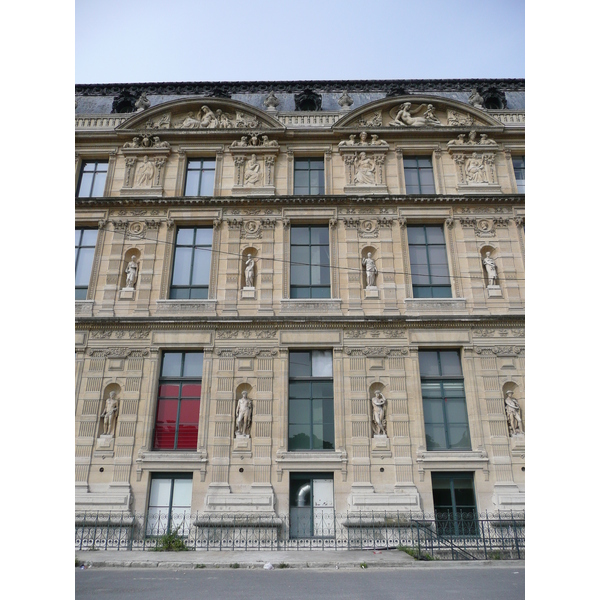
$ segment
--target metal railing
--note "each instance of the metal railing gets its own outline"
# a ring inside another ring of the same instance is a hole
[[[150,520],[147,515],[124,512],[78,512],[75,521],[75,550],[164,550],[173,539],[189,550],[354,550],[403,548],[418,559],[431,560],[523,559],[525,554],[525,524],[523,512],[467,513],[453,515],[450,519],[446,513],[431,514],[411,512],[337,512],[332,509],[317,511],[302,522],[295,521],[291,523],[288,515],[192,514],[188,511],[181,513],[171,513],[169,522],[167,513],[154,512]]]

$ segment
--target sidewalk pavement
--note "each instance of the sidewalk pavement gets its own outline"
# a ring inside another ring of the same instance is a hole
[[[330,550],[268,551],[257,550],[247,551],[210,551],[194,550],[179,552],[133,551],[100,550],[96,551],[76,551],[76,557],[85,568],[97,568],[101,567],[118,568],[128,567],[135,568],[167,568],[171,569],[206,568],[224,568],[263,569],[268,562],[275,568],[348,569],[375,568],[440,568],[492,566],[502,568],[524,568],[524,561],[512,560],[448,561],[420,561],[396,549],[378,551],[368,550]]]

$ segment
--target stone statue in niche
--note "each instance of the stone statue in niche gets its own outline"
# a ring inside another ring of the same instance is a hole
[[[149,108],[151,104],[147,97],[146,92],[142,92],[140,96],[136,102],[135,103],[136,112],[140,112]]]
[[[524,433],[523,432],[523,426],[521,414],[521,409],[518,401],[513,396],[513,391],[509,390],[506,393],[505,402],[505,406],[510,435],[512,436]]]
[[[465,175],[468,182],[473,183],[488,183],[487,173],[486,172],[482,157],[478,152],[474,152],[470,158],[466,161],[465,168]]]
[[[486,270],[488,278],[488,286],[497,285],[497,281],[498,279],[496,263],[490,255],[490,252],[488,251],[483,259],[483,264]]]
[[[252,419],[252,400],[247,396],[247,392],[243,390],[241,398],[238,401],[236,412],[236,437],[249,437]]]
[[[354,183],[358,185],[375,185],[375,165],[373,160],[367,157],[366,152],[361,152],[359,156],[355,157],[355,161],[356,173],[354,177]]]
[[[125,271],[126,275],[126,288],[130,288],[133,289],[137,281],[138,275],[138,265],[135,254],[128,263]]]
[[[375,396],[371,399],[372,405],[372,428],[375,435],[380,435],[387,436],[387,430],[386,432],[387,422],[385,417],[386,415],[386,408],[387,400],[379,390],[375,392]]]
[[[414,127],[431,126],[438,126],[442,124],[435,116],[435,108],[430,103],[429,105],[421,104],[417,109],[411,109],[411,102],[405,102],[398,107],[397,112],[393,109],[389,112],[393,119],[389,126],[410,126]],[[425,109],[423,116],[413,116],[424,110]]]
[[[250,161],[246,165],[244,177],[244,182],[246,186],[255,186],[260,184],[261,178],[261,168],[255,154],[252,154]]]
[[[143,161],[138,168],[137,179],[136,185],[139,187],[151,187],[155,172],[155,168],[151,161],[148,160],[148,156],[144,156]]]
[[[367,287],[375,287],[376,285],[375,281],[377,273],[377,268],[375,262],[372,258],[372,253],[368,252],[366,258],[363,258],[362,262],[365,267],[367,283]]]
[[[255,262],[251,254],[247,254],[247,259],[245,265],[245,287],[250,288],[254,288],[254,270]]]
[[[106,400],[104,409],[100,416],[103,420],[103,434],[105,435],[114,436],[115,432],[117,415],[118,415],[118,402],[115,391],[111,391],[108,398]]]
[[[476,88],[474,88],[471,93],[468,100],[470,104],[476,108],[482,109],[485,107],[483,106],[484,100],[482,96],[481,96]]]

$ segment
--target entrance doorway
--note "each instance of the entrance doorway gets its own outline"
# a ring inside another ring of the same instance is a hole
[[[290,473],[290,538],[319,537],[333,537],[335,532],[334,525],[333,480],[333,473]]]
[[[432,473],[432,487],[437,535],[452,536],[478,536],[478,518],[475,497],[473,478],[473,473]]]

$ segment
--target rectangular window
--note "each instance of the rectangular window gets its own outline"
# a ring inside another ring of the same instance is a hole
[[[289,433],[288,450],[292,451],[311,450],[334,450],[335,441],[334,436],[334,410],[333,397],[332,350],[315,350],[311,351],[289,351]]]
[[[192,487],[192,473],[162,474],[153,473],[152,475],[146,527],[146,535],[153,536],[163,535],[176,531],[180,535],[188,535],[190,531]]]
[[[406,194],[435,194],[435,188],[432,161],[430,157],[418,156],[408,157],[403,158],[406,187]]]
[[[185,196],[212,196],[214,191],[215,169],[216,161],[213,159],[189,159],[187,166],[185,192]]]
[[[471,446],[463,377],[459,352],[454,349],[444,351],[419,351],[419,361],[427,450],[470,450]]]
[[[475,498],[474,486],[472,473],[432,473],[432,487],[437,535],[454,536],[478,536],[478,519]]]
[[[158,396],[153,448],[157,450],[196,450],[197,444],[202,383],[203,352],[165,352],[163,359],[158,391]]]
[[[328,226],[293,226],[291,232],[290,298],[330,298],[330,267],[329,230]]]
[[[213,232],[212,228],[179,228],[177,233],[172,281],[170,293],[170,299],[208,299],[208,294],[211,260],[212,238]]]
[[[324,194],[324,158],[297,158],[294,162],[294,194],[303,195],[313,195]]]
[[[290,538],[317,537],[333,537],[335,533],[334,525],[333,482],[333,473],[290,473]]]
[[[452,295],[443,226],[433,225],[435,226],[411,226],[407,227],[413,292],[414,298],[450,298]]]
[[[90,279],[98,231],[95,229],[76,229],[75,234],[75,300],[86,300],[88,289]]]
[[[518,157],[514,156],[513,159],[513,167],[517,184],[518,193],[525,193],[525,156]]]
[[[103,197],[108,168],[108,161],[86,161],[82,163],[81,171],[77,193],[77,197],[81,198],[90,197]]]

